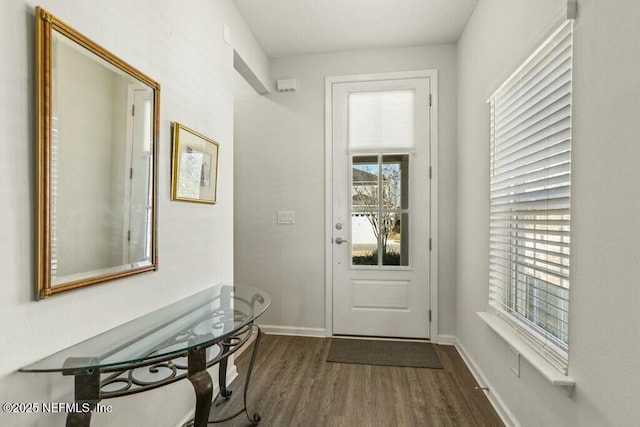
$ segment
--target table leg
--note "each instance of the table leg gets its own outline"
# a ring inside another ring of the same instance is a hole
[[[249,422],[253,425],[257,425],[261,418],[259,413],[255,412],[251,418],[248,413],[247,404],[247,396],[250,380],[254,365],[262,334],[261,330],[258,325],[254,325],[257,331],[257,335],[255,340],[249,365],[245,382],[243,401],[244,399],[244,411],[246,415]]]
[[[73,374],[75,385],[74,395],[76,411],[68,413],[66,421],[66,427],[90,427],[92,412],[100,400],[100,372],[96,370],[84,372],[77,372]]]
[[[257,325],[252,325],[257,331],[257,335],[253,345],[251,357],[247,371],[244,388],[243,397],[243,408],[229,416],[221,419],[210,420],[209,423],[221,423],[232,419],[244,412],[249,422],[253,425],[257,425],[262,420],[260,416],[256,411],[251,417],[248,412],[247,401],[247,397],[250,380],[254,365],[260,342],[262,333],[260,329]],[[223,368],[221,363],[219,367],[221,373]],[[226,366],[225,369],[225,375],[226,373]]]
[[[210,409],[213,396],[213,382],[211,377],[206,370],[206,348],[190,350],[188,354],[188,378],[193,385],[196,396],[196,402],[195,415],[193,427],[205,427],[207,426]]]
[[[232,390],[228,390],[226,382],[227,375],[228,357],[225,357],[220,361],[219,366],[218,375],[220,395],[228,400],[232,394]],[[229,350],[230,346],[223,343],[222,346],[222,354],[226,354]]]
[[[66,419],[66,427],[86,427],[90,426],[91,417],[92,413],[90,412],[82,413],[84,412],[69,412]]]

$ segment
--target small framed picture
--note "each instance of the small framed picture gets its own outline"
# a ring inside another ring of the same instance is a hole
[[[173,125],[173,147],[171,187],[172,185],[171,200],[215,204],[217,195],[217,175],[219,144],[212,140],[174,121]]]

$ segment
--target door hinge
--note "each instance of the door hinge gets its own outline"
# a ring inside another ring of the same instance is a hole
[[[429,166],[429,179],[432,179],[432,166]]]
[[[429,107],[433,106],[432,105],[432,94],[429,94]]]
[[[431,252],[432,248],[432,238],[429,238],[429,249]]]
[[[132,180],[133,174],[133,168],[130,168],[130,180]]]
[[[127,235],[127,241],[129,241],[130,243],[131,239],[131,232],[132,231],[128,230]]]
[[[135,114],[135,104],[132,104],[131,115],[134,116]]]
[[[432,320],[432,310],[430,309],[428,314],[429,322],[433,321]]]

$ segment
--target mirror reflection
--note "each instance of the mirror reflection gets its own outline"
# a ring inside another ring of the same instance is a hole
[[[154,269],[157,265],[155,245],[155,171],[159,85],[86,39],[40,9],[39,32],[41,41],[39,63],[39,90],[40,196],[41,225],[40,236],[38,296],[42,298],[58,292]]]

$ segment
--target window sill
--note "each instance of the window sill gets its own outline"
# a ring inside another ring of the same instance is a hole
[[[572,378],[561,373],[532,348],[524,339],[519,336],[515,330],[493,314],[486,312],[477,312],[478,316],[496,333],[514,349],[537,370],[548,381],[553,385],[571,388],[575,387],[575,380]]]

